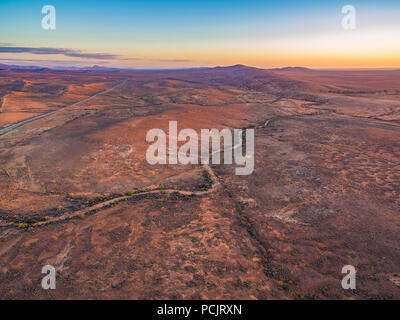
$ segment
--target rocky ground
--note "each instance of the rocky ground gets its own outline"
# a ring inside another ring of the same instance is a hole
[[[3,104],[0,114],[0,126],[4,127],[28,116],[62,108],[126,81],[117,88],[67,109],[24,125],[0,136],[0,297],[4,299],[117,299],[400,299],[400,293],[400,199],[400,71],[313,71],[305,69],[263,70],[241,66],[213,69],[155,72],[29,72],[0,71],[0,85]],[[179,129],[192,128],[199,132],[203,128],[255,128],[255,170],[250,176],[235,176],[236,165],[149,165],[144,157],[149,144],[145,141],[147,130],[159,128],[167,132],[169,120],[177,120]],[[57,290],[41,289],[41,268],[48,263],[57,269]],[[357,290],[342,290],[342,266],[354,265],[357,271]]]

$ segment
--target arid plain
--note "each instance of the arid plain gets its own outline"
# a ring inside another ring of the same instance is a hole
[[[0,71],[0,189],[0,297],[14,299],[348,299],[400,299],[400,70],[327,71],[292,68],[264,70],[238,65],[230,67],[168,71],[58,71],[44,68],[27,70],[5,68]],[[235,165],[150,165],[146,160],[146,134],[150,129],[159,128],[167,132],[170,119],[178,122],[178,129],[255,128],[255,172],[247,176],[235,176]],[[343,290],[341,284],[343,265],[355,265],[357,272],[357,290]],[[42,290],[42,266],[55,265],[57,272],[57,290]],[[9,130],[3,130],[14,124],[53,111],[47,115]]]

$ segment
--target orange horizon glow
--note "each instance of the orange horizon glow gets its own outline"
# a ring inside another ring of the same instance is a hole
[[[16,1],[0,4],[0,28],[3,32],[0,48],[0,63],[48,66],[83,66],[100,65],[108,67],[115,67],[145,69],[150,68],[183,68],[223,66],[240,64],[263,68],[294,66],[313,68],[400,68],[400,3],[384,0],[377,3],[367,0],[355,3],[357,10],[357,27],[346,31],[341,24],[343,4],[338,2],[314,4],[304,0],[304,8],[300,2],[284,1],[280,4],[268,1],[245,4],[234,1],[232,3],[207,1],[203,3],[174,1],[149,4],[135,1],[129,4],[121,2],[118,8],[105,1],[97,6],[80,6],[75,9],[73,5],[54,2],[61,20],[54,31],[45,31],[40,28],[40,15],[36,12],[40,6],[36,1],[24,3],[24,11],[20,12]],[[57,54],[31,53],[30,48],[62,50]],[[31,18],[23,24],[17,23],[22,14]],[[65,49],[79,54],[66,55],[61,53]],[[13,47],[23,48],[20,53],[11,52]],[[111,8],[116,10],[115,16],[109,16]],[[1,12],[9,12],[5,17],[1,16]],[[99,58],[103,54],[113,57]]]

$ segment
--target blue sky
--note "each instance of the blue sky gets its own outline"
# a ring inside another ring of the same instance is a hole
[[[121,0],[107,1],[42,1],[2,0],[0,4],[0,62],[26,60],[24,61],[52,65],[63,64],[101,64],[138,67],[170,67],[216,65],[242,63],[260,66],[309,65],[314,61],[318,61],[320,67],[328,67],[327,63],[331,60],[332,67],[353,66],[357,53],[360,57],[361,66],[396,66],[394,55],[400,52],[399,41],[393,40],[392,48],[389,39],[397,35],[400,25],[400,1],[383,0],[379,1],[364,0],[347,2],[343,1],[209,1],[125,1]],[[1,50],[1,46],[6,47],[52,48],[94,54],[107,54],[115,57],[107,59],[65,56],[61,53],[47,55],[28,52],[11,53],[5,49]],[[355,5],[357,12],[357,31],[344,31],[341,26],[341,7],[347,4]],[[41,29],[41,8],[48,3],[56,8],[57,29],[49,31]],[[374,55],[365,53],[369,42]],[[332,62],[332,55],[335,51],[338,63]],[[346,63],[346,54],[350,57]],[[376,50],[380,46],[381,52]]]

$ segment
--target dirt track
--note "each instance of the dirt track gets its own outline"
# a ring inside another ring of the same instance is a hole
[[[84,99],[65,107],[63,107],[57,110],[48,112],[28,119],[18,122],[0,130],[0,135],[6,134],[6,133],[11,131],[25,124],[38,120],[56,113],[70,108],[78,105],[84,102],[86,102],[98,96],[109,92],[125,84],[127,80],[127,79],[123,81],[123,82],[118,84],[111,88],[97,93],[89,97]]]

